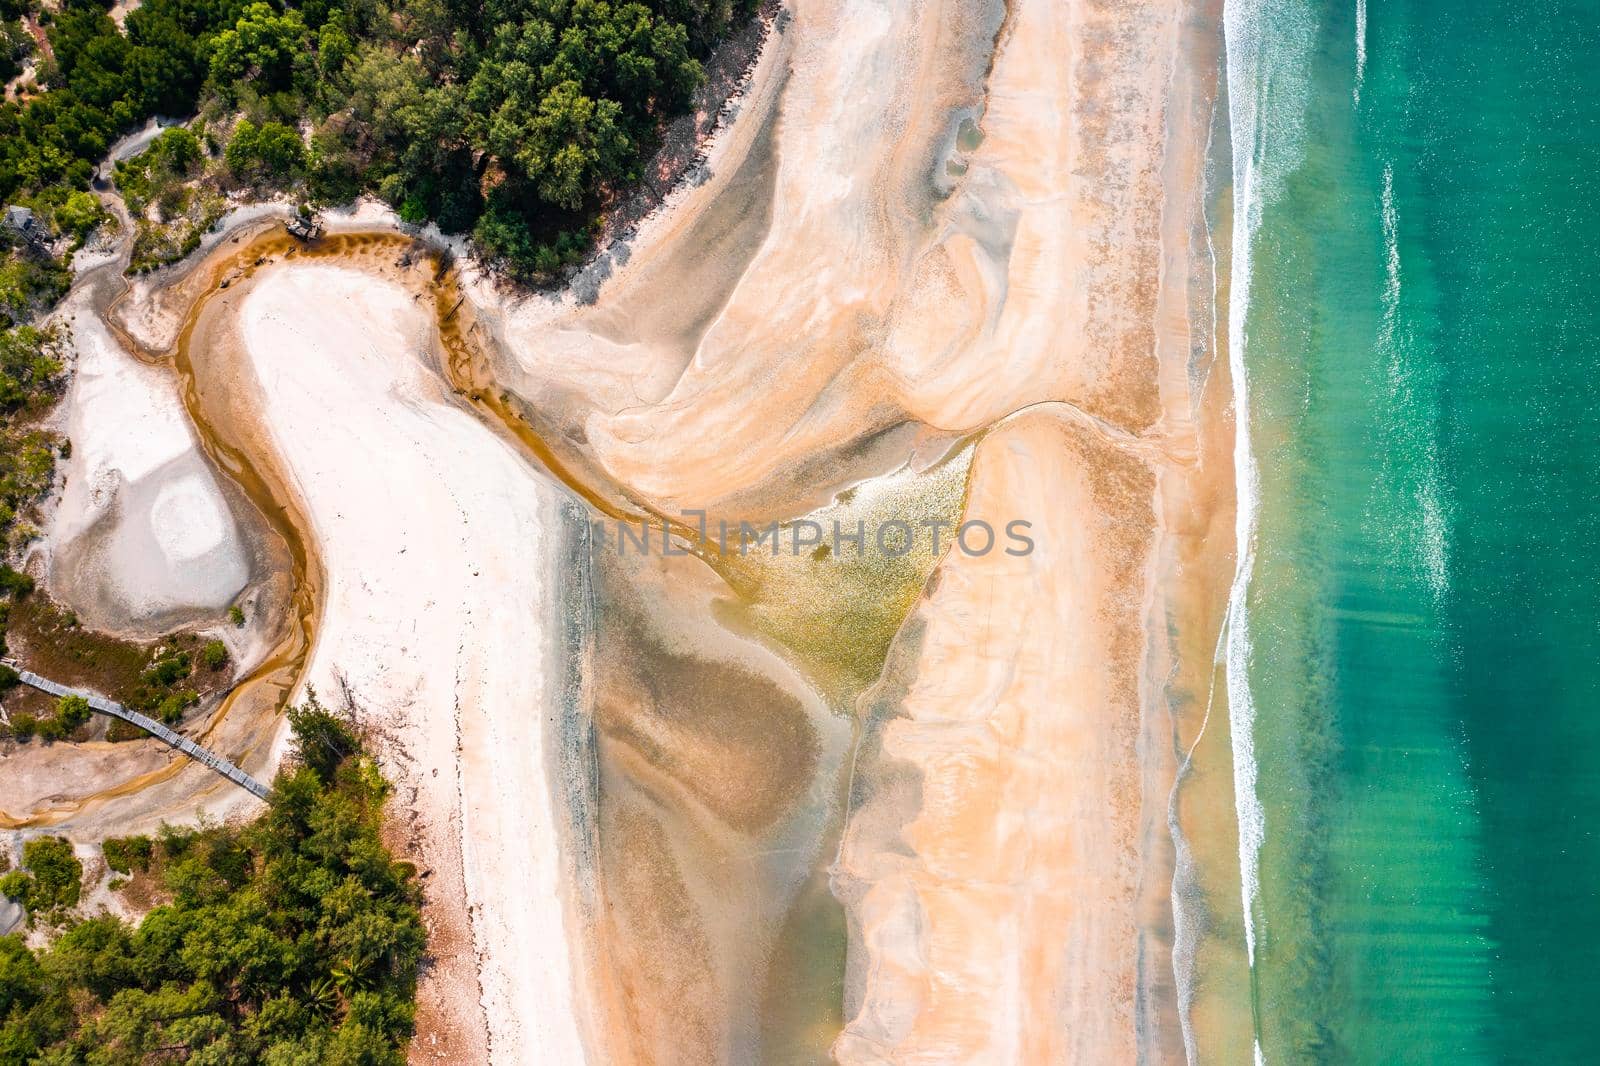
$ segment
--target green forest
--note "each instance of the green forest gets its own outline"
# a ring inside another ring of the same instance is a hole
[[[585,252],[598,214],[618,193],[637,181],[666,121],[683,110],[703,76],[701,61],[731,28],[753,13],[754,0],[365,0],[290,4],[245,0],[146,0],[119,29],[99,0],[66,0],[59,11],[39,11],[36,0],[0,0],[7,41],[21,37],[19,17],[31,14],[47,33],[53,57],[39,66],[36,94],[0,105],[0,201],[25,202],[53,218],[88,181],[113,140],[153,116],[199,116],[208,149],[222,155],[234,175],[272,188],[300,190],[311,202],[339,203],[365,191],[381,196],[411,222],[435,221],[447,232],[471,232],[485,255],[523,277],[548,272]]]
[[[402,1063],[413,1023],[416,977],[425,946],[417,881],[409,865],[394,861],[379,839],[380,812],[388,787],[347,721],[313,699],[291,713],[298,756],[277,778],[268,811],[244,827],[165,828],[158,836],[109,840],[102,849],[112,871],[151,881],[166,900],[135,926],[108,915],[81,920],[72,915],[82,890],[82,865],[64,839],[44,835],[26,842],[22,867],[0,876],[0,891],[25,905],[30,921],[63,929],[46,950],[32,951],[17,934],[0,937],[0,1066],[27,1063],[139,1064],[157,1061],[288,1066],[376,1066]]]

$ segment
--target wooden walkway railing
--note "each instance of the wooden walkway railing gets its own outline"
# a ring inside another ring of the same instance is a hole
[[[58,697],[71,695],[83,697],[93,710],[128,722],[151,734],[182,753],[222,775],[263,800],[269,797],[271,789],[245,773],[233,764],[156,720],[98,695],[60,685],[7,661],[6,665],[16,671],[21,682],[31,687]]]

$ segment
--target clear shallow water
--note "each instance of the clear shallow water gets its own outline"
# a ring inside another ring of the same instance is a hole
[[[1253,0],[1228,5],[1229,104],[1234,150],[1233,343],[1246,371],[1250,454],[1240,473],[1258,485],[1247,519],[1256,546],[1243,595],[1247,637],[1230,648],[1240,749],[1242,820],[1259,808],[1259,847],[1247,831],[1241,857],[1255,939],[1254,1006],[1262,1056],[1269,1062],[1593,1062],[1590,1006],[1600,993],[1600,841],[1600,439],[1600,3],[1480,3]]]

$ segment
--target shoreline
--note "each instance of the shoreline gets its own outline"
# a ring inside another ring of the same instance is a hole
[[[1205,0],[1186,6],[1173,75],[1175,114],[1167,128],[1189,147],[1168,160],[1169,209],[1182,230],[1167,229],[1168,270],[1184,287],[1171,286],[1174,307],[1184,307],[1189,330],[1182,352],[1164,363],[1169,373],[1182,371],[1188,380],[1189,407],[1172,415],[1192,428],[1191,477],[1171,479],[1167,488],[1183,521],[1166,535],[1157,563],[1164,603],[1150,617],[1154,656],[1148,680],[1153,699],[1167,709],[1163,748],[1174,757],[1166,805],[1152,809],[1152,823],[1162,825],[1170,849],[1167,956],[1176,1025],[1174,1056],[1194,1062],[1216,1053],[1249,1056],[1249,1042],[1240,1045],[1238,1026],[1249,1018],[1233,998],[1245,964],[1225,901],[1220,915],[1214,902],[1239,889],[1226,878],[1236,859],[1227,693],[1218,662],[1226,631],[1227,603],[1236,545],[1233,535],[1235,507],[1233,392],[1226,340],[1226,282],[1217,280],[1211,175],[1223,90],[1221,0]]]

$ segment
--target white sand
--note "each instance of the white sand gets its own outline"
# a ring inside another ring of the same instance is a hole
[[[559,550],[559,496],[513,449],[450,400],[422,359],[433,324],[426,308],[400,287],[350,270],[312,264],[272,269],[249,293],[241,310],[245,344],[262,392],[262,416],[308,513],[327,576],[326,601],[308,678],[326,698],[338,694],[340,674],[357,701],[380,718],[389,715],[410,763],[400,762],[401,791],[419,790],[407,803],[420,816],[431,898],[470,913],[492,1061],[583,1063],[546,748],[545,721],[559,711],[559,687],[547,668],[561,631],[552,561]]]
[[[77,359],[75,376],[65,404],[65,431],[73,446],[71,459],[63,464],[66,485],[50,531],[51,591],[92,625],[154,633],[163,630],[185,612],[218,610],[227,606],[249,580],[249,570],[244,543],[217,482],[200,451],[170,373],[132,359],[93,315],[78,312],[70,317]]]

